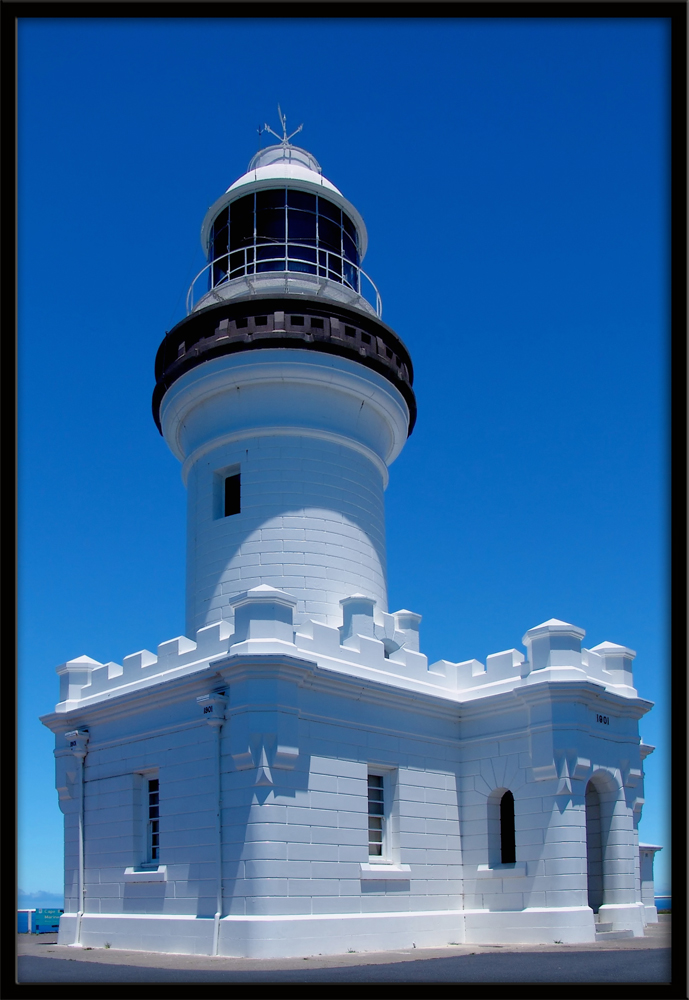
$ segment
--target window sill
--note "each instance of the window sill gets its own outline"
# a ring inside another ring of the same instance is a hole
[[[160,865],[146,869],[142,866],[138,867],[126,867],[124,874],[124,882],[167,882],[167,865]]]
[[[476,877],[481,878],[503,878],[513,876],[527,876],[527,862],[518,863],[489,865],[486,864],[477,866]]]
[[[383,862],[379,863],[360,863],[360,880],[410,880],[411,870],[409,865],[398,865]]]

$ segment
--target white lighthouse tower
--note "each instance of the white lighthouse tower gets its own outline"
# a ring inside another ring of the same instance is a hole
[[[207,211],[200,237],[209,262],[193,284],[189,303],[200,285],[204,291],[186,318],[167,335],[157,354],[154,417],[171,450],[180,459],[188,494],[187,565],[187,634],[221,619],[233,620],[232,600],[240,593],[262,584],[285,590],[296,598],[295,623],[309,620],[340,625],[342,620],[341,600],[358,591],[387,613],[384,506],[387,469],[401,450],[415,418],[411,360],[401,340],[381,320],[380,296],[361,268],[368,238],[361,215],[323,175],[313,155],[290,144],[285,140],[256,154],[245,173]]]
[[[65,822],[65,911],[60,922],[60,944],[244,957],[280,957],[467,943],[573,943],[640,934],[653,919],[652,847],[639,845],[638,825],[643,805],[643,761],[653,749],[640,741],[638,721],[651,707],[634,689],[632,648],[608,641],[584,648],[584,628],[553,618],[525,631],[521,645],[478,660],[428,662],[419,643],[420,613],[387,608],[383,493],[389,472],[416,420],[411,361],[402,341],[382,320],[380,294],[362,269],[368,236],[360,214],[324,176],[312,155],[290,143],[283,121],[283,138],[262,152],[205,214],[201,236],[208,263],[189,290],[187,317],[165,336],[156,357],[153,418],[180,464],[188,492],[186,633],[107,664],[82,655],[58,667],[61,700],[42,720],[56,735],[56,785]]]

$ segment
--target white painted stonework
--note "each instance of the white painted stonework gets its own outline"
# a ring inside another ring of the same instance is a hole
[[[390,465],[404,446],[410,409],[392,381],[353,359],[308,349],[269,347],[215,357],[184,372],[166,391],[159,411],[164,439],[180,461],[188,492],[187,633],[108,664],[82,656],[59,666],[60,696],[55,711],[41,720],[56,734],[56,784],[65,822],[65,909],[58,938],[61,944],[245,957],[278,957],[470,943],[594,941],[597,925],[641,936],[654,915],[652,861],[656,847],[638,844],[638,824],[643,804],[643,759],[654,749],[640,744],[638,721],[651,707],[633,688],[633,649],[608,642],[582,649],[583,628],[554,619],[527,630],[518,647],[475,661],[429,663],[419,644],[419,613],[387,610],[383,495]],[[381,854],[369,854],[369,774],[383,787]],[[277,158],[261,177],[324,185],[315,169],[287,164],[281,175]],[[219,492],[225,475],[241,475],[241,512],[225,517]],[[159,852],[151,855],[151,779],[157,780]],[[505,860],[510,831],[506,792],[514,799],[514,861]]]

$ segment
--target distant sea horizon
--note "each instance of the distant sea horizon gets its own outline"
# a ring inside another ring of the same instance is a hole
[[[46,891],[28,892],[19,889],[17,895],[17,909],[64,909],[64,893],[51,893]]]

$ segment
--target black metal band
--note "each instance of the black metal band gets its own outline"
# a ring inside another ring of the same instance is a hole
[[[167,333],[157,352],[155,366],[156,384],[153,395],[153,417],[161,434],[160,406],[166,390],[187,371],[214,358],[242,351],[271,348],[315,350],[348,358],[376,371],[394,385],[405,399],[410,413],[408,434],[412,432],[416,419],[416,402],[412,387],[413,371],[410,356],[404,344],[391,329],[379,320],[352,309],[304,296],[287,296],[267,298],[249,296],[211,306],[188,316]]]

